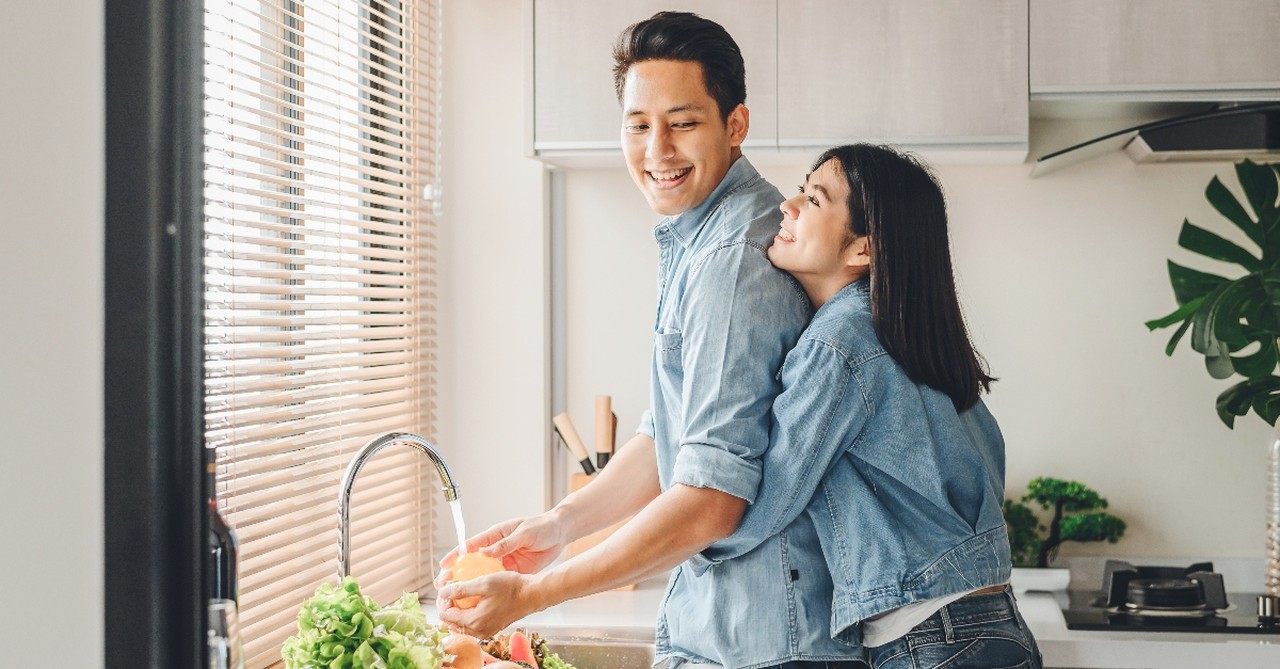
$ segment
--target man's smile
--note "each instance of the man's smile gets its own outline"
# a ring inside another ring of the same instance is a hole
[[[659,170],[647,170],[646,173],[655,184],[660,188],[671,188],[680,184],[692,170],[692,166],[679,169]]]

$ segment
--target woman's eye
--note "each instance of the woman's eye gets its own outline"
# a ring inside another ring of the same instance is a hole
[[[816,198],[812,196],[807,196],[807,198],[806,198],[809,202],[815,206],[820,206]]]

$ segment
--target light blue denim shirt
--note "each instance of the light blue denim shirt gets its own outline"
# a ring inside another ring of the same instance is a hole
[[[779,227],[781,194],[758,174],[745,158],[739,158],[704,203],[676,217],[665,219],[654,230],[659,249],[658,305],[652,363],[651,407],[639,430],[654,437],[661,488],[677,484],[716,489],[753,502],[761,483],[761,458],[769,444],[771,405],[781,387],[777,372],[812,313],[807,296],[791,277],[769,264],[766,251]],[[697,574],[687,562],[673,572],[657,623],[657,655],[673,667],[686,660],[720,663],[729,668],[768,666],[792,659],[832,659],[852,657],[848,647],[832,641],[829,628],[832,585],[825,572],[815,529],[807,517],[750,552]]]
[[[863,279],[848,286],[820,308],[781,370],[784,389],[774,404],[774,431],[764,457],[764,484],[737,531],[691,560],[694,573],[713,571],[772,542],[771,537],[805,517],[813,523],[833,579],[830,626],[837,638],[855,647],[861,644],[860,620],[902,605],[1007,582],[1011,572],[1010,550],[1001,510],[1004,488],[1004,442],[997,423],[982,401],[958,414],[946,393],[912,382],[879,342],[872,323],[867,280]]]

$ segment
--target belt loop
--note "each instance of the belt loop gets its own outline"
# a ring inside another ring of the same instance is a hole
[[[1023,624],[1017,608],[1016,599],[1010,586],[1006,585],[1004,591],[1005,596],[1009,603],[1013,619],[1019,630],[1023,629]]]
[[[940,609],[940,615],[945,637],[946,644],[954,643],[955,639],[954,630],[949,612],[950,605],[948,604]]]

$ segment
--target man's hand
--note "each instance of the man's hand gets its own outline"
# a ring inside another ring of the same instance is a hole
[[[437,603],[440,620],[453,632],[467,634],[480,638],[489,638],[516,621],[544,608],[536,593],[535,586],[538,577],[509,571],[482,576],[471,580],[453,583],[440,589]],[[461,609],[452,604],[455,600],[479,595],[479,601],[472,609]]]
[[[563,525],[549,512],[543,514],[502,522],[467,540],[467,551],[478,551],[501,560],[507,570],[523,573],[533,573],[541,570],[554,561],[567,545],[563,532]],[[451,577],[451,567],[460,556],[457,546],[441,559],[441,570],[434,582],[437,589],[444,587]]]

